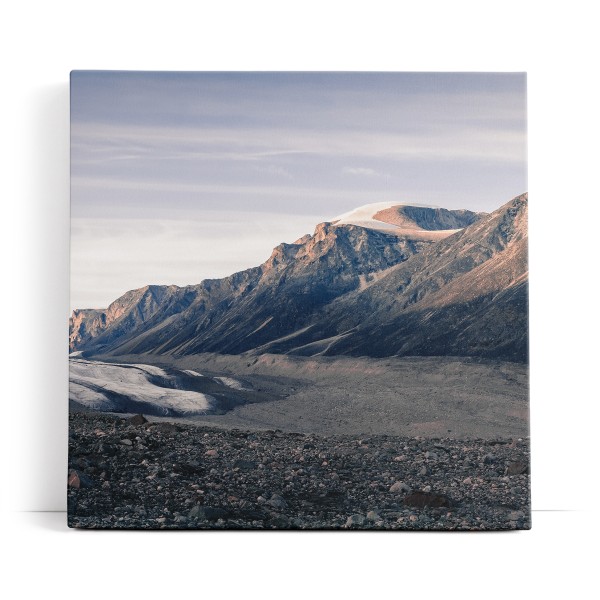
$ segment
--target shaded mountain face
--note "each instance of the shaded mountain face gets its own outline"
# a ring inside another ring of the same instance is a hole
[[[122,336],[133,331],[142,324],[160,308],[164,307],[165,302],[178,288],[174,286],[146,286],[139,289],[130,291],[111,303],[108,309],[84,309],[74,310],[69,323],[69,343],[71,349],[77,349],[84,346],[88,341],[101,335],[110,328],[114,336]]]
[[[116,354],[152,352],[170,354],[268,352],[313,355],[347,354],[372,356],[457,354],[526,360],[527,328],[526,194],[515,199],[491,215],[400,205],[363,207],[333,222],[318,225],[313,235],[276,247],[265,264],[218,280],[206,280],[195,286],[150,286],[129,292],[103,310],[81,310],[73,312],[70,335],[71,349]]]
[[[528,355],[528,330],[527,195],[523,194],[472,225],[427,248],[407,261],[388,270],[385,276],[360,289],[341,297],[327,306],[310,327],[292,340],[273,340],[263,351],[310,355],[350,354],[381,357],[393,355],[408,356],[474,356],[526,362]]]
[[[312,236],[305,236],[293,244],[279,244],[263,265],[217,280],[206,280],[195,286],[150,286],[129,292],[111,304],[106,311],[90,310],[75,311],[71,320],[71,350],[102,349],[107,351],[126,344],[127,351],[183,351],[188,352],[215,351],[235,353],[251,349],[262,343],[294,331],[295,324],[339,296],[358,288],[370,276],[407,259],[430,243],[422,240],[411,240],[393,233],[352,226],[335,226],[329,223],[320,223]]]

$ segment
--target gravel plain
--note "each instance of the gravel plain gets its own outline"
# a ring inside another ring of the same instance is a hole
[[[326,435],[275,430],[246,430],[160,421],[150,422],[140,415],[132,416],[77,412],[70,415],[68,494],[68,524],[75,528],[172,529],[263,529],[456,530],[461,531],[530,529],[529,438],[462,439],[443,437],[376,435]]]
[[[267,429],[327,435],[381,435],[468,438],[526,437],[529,433],[528,366],[518,363],[451,357],[393,357],[382,359],[359,357],[306,357],[266,354],[257,356],[206,354],[182,357],[146,354],[114,357],[99,356],[95,358],[109,362],[149,364],[167,370],[192,370],[207,376],[190,378],[195,390],[216,397],[225,410],[217,414],[198,416],[186,422],[210,426],[248,430]],[[227,388],[213,382],[224,377],[238,380],[244,389]]]

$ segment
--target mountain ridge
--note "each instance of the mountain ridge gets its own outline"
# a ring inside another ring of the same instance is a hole
[[[521,195],[490,214],[397,205],[372,214],[396,223],[396,231],[328,221],[317,225],[313,234],[301,237],[292,244],[279,244],[263,264],[219,280],[206,280],[194,286],[149,286],[128,292],[104,310],[74,311],[71,321],[70,349],[101,353],[141,353],[192,354],[202,352],[218,352],[231,354],[271,352],[314,355],[333,354],[371,355],[452,354],[526,360],[526,339],[511,334],[509,326],[491,346],[477,342],[477,334],[485,340],[485,327],[478,327],[476,321],[487,322],[486,311],[504,323],[510,309],[526,313],[527,194]],[[520,279],[525,288],[516,294],[506,276],[508,272],[515,281]],[[454,338],[440,343],[440,327],[454,331]],[[449,224],[465,224],[459,230],[441,229]],[[433,234],[428,238],[423,224],[431,226]],[[469,310],[480,316],[469,319]]]
[[[407,261],[391,268],[385,276],[371,285],[366,295],[358,290],[332,303],[310,329],[295,339],[296,346],[274,340],[260,351],[287,352],[294,354],[343,354],[377,356],[396,355],[449,355],[497,358],[526,362],[528,351],[527,320],[527,195],[523,194],[471,226],[427,248]],[[320,348],[326,340],[328,346]]]

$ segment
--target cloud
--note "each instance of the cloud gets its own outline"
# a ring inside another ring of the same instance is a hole
[[[109,177],[105,178],[97,177],[93,178],[73,176],[71,180],[72,189],[75,194],[83,190],[90,189],[109,191],[136,191],[174,193],[208,194],[218,196],[233,194],[241,196],[256,196],[280,198],[285,197],[297,198],[302,193],[322,198],[331,197],[331,189],[314,187],[305,185],[297,186],[281,186],[248,184],[244,185],[233,183],[227,184],[192,182],[180,182],[169,179],[144,178],[140,179],[122,179]]]
[[[322,157],[357,157],[394,159],[451,160],[518,162],[525,160],[526,138],[525,129],[509,129],[490,123],[452,124],[432,130],[425,123],[420,131],[383,131],[367,129],[320,129],[264,127],[260,129],[250,128],[186,127],[105,125],[89,123],[73,125],[72,129],[73,163],[76,168],[81,165],[113,159],[115,155],[134,155],[149,159],[192,161],[205,160],[258,161],[277,156],[296,154],[310,154]]]
[[[467,121],[503,120],[523,123],[525,115],[525,75],[517,73],[289,73],[155,73],[76,72],[72,77],[72,119],[74,123],[94,121],[122,125],[153,125],[157,124],[188,126],[224,124],[236,128],[286,127],[293,122],[298,128],[326,130],[331,129],[352,129],[362,126],[375,130],[421,127],[428,123],[435,129],[450,123],[463,124]]]
[[[254,166],[254,168],[257,172],[266,174],[281,178],[289,179],[293,179],[292,174],[286,169],[282,167],[271,164],[263,165]]]
[[[382,174],[378,172],[371,168],[359,167],[342,167],[342,173],[347,174],[353,175],[370,177],[377,176],[381,176]]]

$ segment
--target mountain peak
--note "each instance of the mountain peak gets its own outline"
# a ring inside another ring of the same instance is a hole
[[[385,230],[396,230],[395,226],[387,221],[375,218],[375,215],[383,211],[400,206],[408,205],[410,204],[396,201],[388,201],[386,202],[380,202],[365,204],[340,215],[330,221],[336,225],[357,225],[367,228]],[[430,208],[438,208],[434,206],[421,204],[411,204],[409,205]]]
[[[409,239],[435,241],[453,234],[479,219],[485,213],[476,213],[466,210],[450,210],[426,204],[391,201],[393,202],[381,202],[364,205],[341,215],[332,220],[332,226],[343,226],[352,225],[398,235]]]

